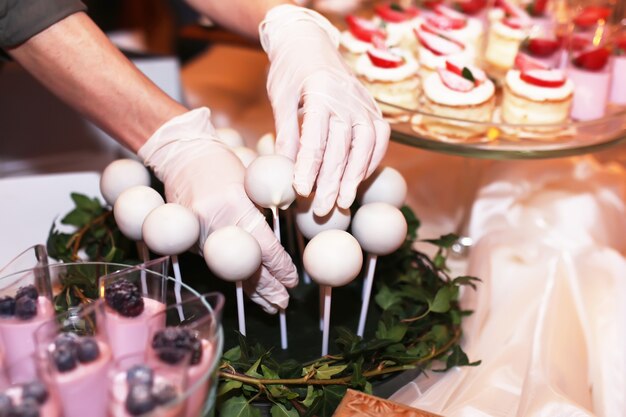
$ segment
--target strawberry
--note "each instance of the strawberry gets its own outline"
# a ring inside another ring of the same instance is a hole
[[[474,83],[452,72],[445,69],[438,69],[438,73],[444,85],[451,89],[455,91],[462,92],[467,92],[471,91],[474,87]]]
[[[414,29],[414,32],[422,46],[429,50],[434,54],[439,56],[444,55],[450,55],[462,52],[464,49],[464,45],[454,40],[447,37],[426,25],[421,25],[420,29]]]
[[[523,20],[519,18],[515,17],[505,17],[502,21],[503,24],[513,29],[521,29],[525,26]]]
[[[523,72],[533,70],[546,70],[550,68],[541,61],[537,60],[522,52],[518,52],[515,59],[514,64],[514,68],[516,68]]]
[[[487,6],[487,0],[457,0],[455,3],[455,7],[462,12],[466,14],[473,15],[478,13]]]
[[[605,47],[599,47],[599,48],[588,50],[581,53],[574,57],[573,62],[577,67],[585,69],[591,71],[598,71],[604,68],[608,62],[610,54],[609,50]]]
[[[535,69],[527,71],[521,71],[520,77],[524,82],[542,87],[555,88],[559,87],[565,84],[566,79],[562,72],[558,70],[550,70]]]
[[[615,41],[615,54],[619,55],[623,55],[626,54],[626,32],[616,36]]]
[[[482,70],[476,67],[469,65],[463,65],[453,60],[446,60],[446,68],[447,70],[465,78],[473,82],[477,86],[479,85],[487,79],[486,73]]]
[[[385,32],[376,25],[376,24],[369,20],[365,19],[353,15],[349,15],[346,17],[346,21],[351,34],[356,38],[364,42],[371,43],[373,36],[377,36],[384,39],[386,36]]]
[[[396,68],[404,64],[404,58],[391,52],[387,50],[384,50],[372,48],[367,51],[367,54],[373,65],[378,67],[385,68]]]
[[[383,50],[387,50],[386,38],[381,37],[377,35],[373,35],[371,41],[375,48]]]
[[[440,4],[435,7],[434,11],[436,15],[445,17],[451,21],[454,29],[465,27],[467,23],[467,18],[462,14],[447,6]]]
[[[598,21],[602,20],[606,20],[611,14],[611,10],[609,7],[597,6],[587,6],[573,19],[574,25],[581,27],[587,27],[595,25]]]
[[[574,33],[570,39],[570,47],[575,51],[581,51],[589,48],[593,46],[592,39],[588,34],[580,33]]]
[[[542,57],[546,57],[551,55],[557,51],[560,47],[560,43],[557,39],[541,38],[530,38],[526,44],[526,50],[532,55]]]
[[[544,14],[548,3],[548,0],[534,0],[536,1],[530,3],[527,7],[527,10],[529,14],[536,17],[545,15]]]
[[[466,26],[466,21],[452,20],[445,16],[434,14],[436,15],[431,15],[426,18],[426,22],[430,25],[438,29],[443,30],[456,30],[461,29]]]
[[[374,10],[377,15],[382,19],[387,22],[395,23],[399,23],[407,21],[414,18],[419,15],[419,9],[412,6],[407,8],[403,8],[397,4],[393,3],[386,3],[375,6]]]

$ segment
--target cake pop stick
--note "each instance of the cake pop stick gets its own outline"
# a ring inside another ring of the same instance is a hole
[[[246,330],[242,281],[248,278],[258,270],[261,264],[261,249],[254,237],[241,228],[234,226],[228,226],[217,230],[208,237],[203,246],[203,254],[208,267],[219,277],[227,281],[236,282],[236,290],[239,332],[245,336]]]
[[[175,284],[175,294],[177,303],[182,302],[181,292],[182,278],[177,255],[189,249],[193,244],[197,242],[200,230],[198,219],[190,210],[183,206],[172,203],[167,203],[156,208],[150,212],[143,223],[142,230],[144,241],[153,252],[163,255],[167,255],[171,256],[176,283]],[[179,311],[182,320],[182,308]]]
[[[347,230],[350,224],[351,218],[350,210],[340,208],[336,206],[326,215],[321,217],[314,214],[312,204],[314,197],[314,192],[308,197],[298,197],[296,201],[296,223],[298,227],[299,235],[299,244],[302,249],[304,247],[303,236],[310,240],[318,234],[326,230]],[[320,330],[323,330],[323,317],[325,294],[320,287]],[[309,278],[305,268],[304,274],[305,284]]]
[[[276,155],[268,155],[257,157],[247,168],[244,184],[246,192],[251,200],[261,207],[272,209],[274,232],[279,242],[281,241],[280,236],[280,226],[278,213],[278,209],[286,209],[295,199],[296,195],[292,185],[294,174],[294,165],[292,161],[284,156]],[[288,348],[287,334],[286,315],[284,309],[280,309],[279,313],[281,336],[281,346],[283,350]]]
[[[352,281],[359,273],[363,262],[362,251],[356,239],[347,232],[339,230],[326,230],[311,239],[304,250],[303,259],[304,266],[314,281],[324,288],[324,323],[322,343],[322,356],[328,355],[329,335],[332,288],[345,285]]]
[[[159,193],[150,187],[142,185],[138,185],[130,188],[122,192],[117,198],[113,207],[113,214],[120,231],[128,238],[137,242],[138,251],[144,263],[148,261],[149,255],[147,248],[143,241],[142,226],[147,216],[151,211],[165,203],[163,199]],[[141,285],[144,292],[147,290],[147,285],[145,271],[141,271]]]
[[[362,247],[368,254],[368,260],[365,273],[364,294],[358,327],[357,335],[362,337],[364,332],[376,265],[378,256],[390,254],[399,248],[406,239],[407,225],[405,218],[399,209],[387,203],[372,203],[361,206],[355,214],[352,224],[352,233]]]

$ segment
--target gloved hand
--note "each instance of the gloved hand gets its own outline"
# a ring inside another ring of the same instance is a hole
[[[295,160],[294,186],[299,195],[308,196],[315,184],[317,188],[313,205],[314,213],[321,216],[329,212],[336,202],[341,208],[348,208],[354,201],[359,183],[373,172],[382,159],[387,148],[390,130],[375,102],[364,88],[345,66],[337,49],[339,33],[325,18],[311,10],[291,5],[281,5],[270,10],[260,26],[261,43],[271,62],[267,86],[275,117],[277,134],[276,152]],[[303,122],[300,130],[298,106],[303,101]]]
[[[244,188],[245,169],[238,158],[224,145],[216,141],[215,131],[210,121],[210,111],[206,108],[199,108],[174,118],[159,128],[138,152],[139,156],[164,184],[167,201],[184,205],[196,214],[200,222],[199,244],[201,248],[208,235],[215,230],[228,225],[237,225],[253,235],[260,245],[262,252],[262,265],[260,275],[244,281],[244,289],[250,298],[270,314],[276,313],[277,307],[286,308],[290,299],[285,287],[291,288],[297,285],[298,277],[296,269],[289,256],[280,244],[263,216],[248,198]]]

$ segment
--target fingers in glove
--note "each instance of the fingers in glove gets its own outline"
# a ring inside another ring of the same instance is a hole
[[[329,213],[334,206],[338,195],[342,176],[343,176],[349,153],[351,138],[351,126],[345,123],[337,117],[331,117],[329,125],[328,141],[324,155],[317,182],[317,188],[313,203],[313,211],[318,216],[323,216]]]
[[[300,148],[298,152],[295,164],[294,179],[294,187],[297,193],[305,197],[309,195],[312,190],[319,172],[326,147],[329,129],[329,115],[325,106],[309,96],[305,105],[305,112],[303,117],[302,132],[300,142]]]
[[[284,286],[273,277],[266,268],[261,267],[258,273],[249,279],[243,282],[244,291],[252,301],[261,306],[264,311],[270,314],[275,314],[279,308],[286,309],[289,303],[289,295]]]
[[[276,121],[275,124],[277,133],[276,138],[275,150],[277,154],[282,155],[294,161],[298,152],[299,124],[297,108],[297,102],[294,106],[286,111],[279,110],[275,110],[274,113]]]
[[[352,204],[356,196],[358,186],[365,177],[374,149],[376,141],[376,134],[374,126],[371,121],[368,119],[361,122],[355,123],[352,129],[352,138],[350,151],[345,171],[342,178],[337,201],[337,205],[342,208],[349,208]]]
[[[366,175],[366,178],[370,176],[378,166],[382,160],[387,150],[390,134],[390,128],[389,123],[382,119],[375,119],[373,122],[376,134],[376,139],[374,148]]]

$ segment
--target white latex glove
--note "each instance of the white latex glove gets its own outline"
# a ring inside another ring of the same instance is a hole
[[[390,129],[373,99],[346,67],[337,49],[339,33],[325,18],[311,10],[291,5],[281,5],[270,10],[260,26],[261,43],[271,62],[267,86],[275,117],[277,134],[276,152],[295,160],[294,186],[299,195],[308,196],[315,184],[317,188],[313,205],[315,214],[322,216],[328,213],[336,203],[343,208],[348,208],[354,200],[359,183],[374,171],[384,155],[388,144]],[[303,105],[303,120],[301,130],[297,111],[301,100]]]
[[[210,233],[224,226],[237,225],[253,235],[259,243],[262,250],[262,267],[259,275],[244,281],[244,289],[251,299],[269,313],[276,313],[277,307],[286,308],[290,299],[285,287],[291,288],[297,285],[298,277],[296,269],[289,256],[277,240],[262,214],[248,198],[244,188],[245,169],[238,158],[224,145],[216,140],[215,130],[210,121],[210,111],[206,108],[200,108],[176,117],[159,128],[137,153],[144,162],[164,184],[167,201],[180,204],[187,207],[197,215],[201,225],[199,241],[200,249]]]

